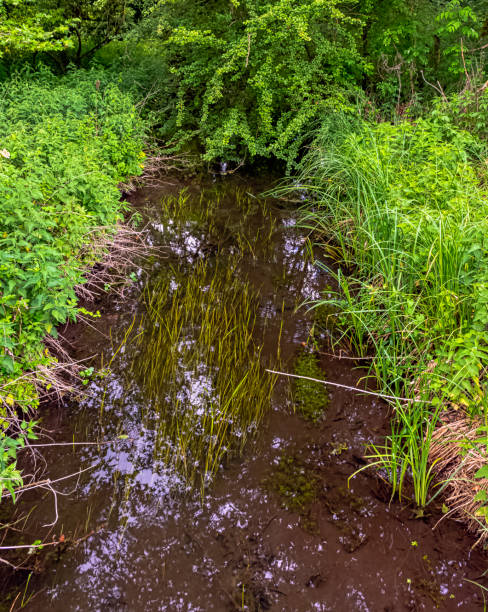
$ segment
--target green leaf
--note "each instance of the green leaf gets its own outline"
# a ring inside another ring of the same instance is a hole
[[[475,495],[474,500],[475,501],[483,501],[483,502],[488,500],[488,494],[486,490],[481,490]]]
[[[15,363],[12,357],[8,356],[2,356],[0,359],[0,368],[1,368],[7,371],[8,373],[13,374],[15,369]]]
[[[488,465],[485,465],[479,469],[476,473],[474,477],[477,479],[484,478],[488,478]]]

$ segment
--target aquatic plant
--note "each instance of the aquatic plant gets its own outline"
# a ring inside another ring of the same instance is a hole
[[[225,457],[240,453],[248,440],[256,431],[269,406],[274,380],[264,375],[260,359],[261,350],[254,337],[257,296],[248,283],[240,279],[232,262],[212,262],[200,259],[190,271],[174,269],[171,274],[165,274],[145,292],[146,315],[143,323],[145,330],[138,338],[138,352],[132,367],[146,401],[142,420],[156,428],[155,457],[174,467],[191,486],[199,482],[203,491],[224,461]]]
[[[236,257],[249,252],[254,256],[258,248],[262,256],[273,248],[272,238],[277,226],[268,203],[265,199],[259,199],[242,189],[224,183],[213,189],[204,189],[197,197],[183,188],[177,195],[163,197],[160,202],[162,217],[168,223],[165,234],[173,234],[179,241],[184,232],[193,231],[205,242],[204,247],[205,255],[222,253],[224,249],[231,252]],[[232,199],[232,214],[226,205]]]
[[[294,405],[299,413],[308,420],[314,423],[324,416],[324,411],[328,403],[328,393],[325,386],[306,379],[300,378],[293,381],[293,397]],[[294,374],[317,379],[322,379],[324,374],[318,363],[317,356],[310,352],[303,350],[298,356],[295,361]]]
[[[320,477],[306,461],[294,454],[284,454],[280,457],[279,461],[265,481],[266,486],[280,495],[282,506],[288,510],[299,514],[302,527],[307,531],[314,533],[318,531],[317,523],[311,515],[312,505],[318,499],[320,492]]]
[[[280,458],[278,465],[269,481],[273,488],[282,496],[284,506],[289,509],[295,511],[302,511],[308,506],[317,498],[318,492],[319,479],[317,475],[311,471],[310,467],[296,456],[283,454]]]

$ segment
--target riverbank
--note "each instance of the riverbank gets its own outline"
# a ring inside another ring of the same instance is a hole
[[[450,121],[447,107],[440,118],[436,113],[413,122],[371,124],[351,115],[333,114],[324,122],[295,182],[305,187],[309,199],[300,222],[313,230],[326,255],[334,260],[337,290],[315,302],[315,306],[333,309],[335,326],[334,345],[347,347],[368,365],[368,377],[374,379],[382,393],[397,398],[391,432],[383,443],[369,447],[369,458],[373,465],[385,471],[392,487],[392,496],[413,497],[421,513],[441,490],[448,499],[445,512],[464,521],[482,542],[488,537],[487,514],[488,485],[486,459],[488,336],[486,329],[488,261],[486,255],[488,196],[486,189],[486,146]]]
[[[35,413],[40,397],[65,391],[76,368],[58,358],[57,326],[84,316],[89,318],[96,315],[78,306],[77,288],[87,281],[87,274],[106,254],[128,207],[121,199],[118,184],[129,176],[141,174],[144,163],[143,142],[145,125],[136,112],[133,99],[119,89],[110,76],[102,70],[79,70],[60,77],[46,71],[10,79],[1,85],[0,126],[0,195],[3,203],[0,225],[0,400],[2,425],[0,437],[0,493],[11,495],[22,485],[23,479],[15,460],[17,451],[36,436],[36,421],[43,416]]]

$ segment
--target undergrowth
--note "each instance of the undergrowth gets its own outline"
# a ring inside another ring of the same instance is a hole
[[[84,282],[84,271],[103,255],[103,245],[108,243],[124,210],[117,185],[124,177],[140,173],[142,165],[143,124],[136,113],[131,97],[121,92],[102,71],[76,71],[59,78],[41,70],[36,76],[20,75],[0,85],[0,198],[2,202],[2,215],[0,219],[0,414],[2,421],[0,440],[0,491],[21,481],[15,466],[15,447],[24,443],[28,431],[27,412],[38,404],[38,383],[50,384],[49,371],[56,367],[56,360],[42,342],[47,335],[57,337],[56,325],[76,320],[79,309],[74,287]]]
[[[369,357],[370,373],[383,393],[403,398],[397,405],[392,432],[383,448],[372,449],[379,466],[386,467],[395,492],[401,492],[405,475],[413,476],[416,503],[422,507],[427,503],[433,465],[428,459],[431,436],[437,420],[446,410],[465,412],[469,418],[486,414],[486,371],[488,364],[488,191],[486,187],[486,164],[478,163],[485,153],[483,146],[466,132],[455,127],[448,114],[437,111],[430,116],[413,122],[371,124],[342,115],[329,115],[303,162],[296,184],[307,190],[308,200],[301,223],[314,231],[326,254],[336,261],[337,291],[314,304],[338,309],[335,343],[347,342],[359,357]]]

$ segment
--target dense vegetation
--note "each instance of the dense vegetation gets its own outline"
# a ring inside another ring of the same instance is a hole
[[[459,130],[445,116],[434,113],[413,123],[409,122],[370,124],[340,115],[330,117],[323,125],[310,152],[303,160],[300,181],[316,196],[316,207],[304,215],[304,223],[313,227],[338,265],[336,295],[319,303],[336,311],[341,334],[335,339],[339,342],[346,337],[356,356],[370,358],[370,373],[378,382],[383,393],[409,400],[410,406],[398,405],[394,433],[384,449],[375,449],[376,459],[387,467],[394,487],[401,491],[405,474],[423,470],[419,477],[431,479],[423,464],[427,462],[430,435],[439,415],[439,407],[465,411],[471,416],[488,416],[484,375],[488,365],[487,234],[488,193],[484,184],[485,172],[470,160],[485,149],[467,133]],[[428,481],[416,484],[416,501],[422,507],[427,503]]]
[[[431,477],[429,439],[443,411],[461,411],[468,418],[488,418],[485,383],[488,360],[488,286],[486,186],[488,83],[485,55],[488,45],[487,1],[483,0],[378,0],[152,0],[81,2],[70,0],[0,0],[0,72],[2,95],[0,106],[0,185],[3,213],[0,219],[0,395],[5,425],[0,444],[0,490],[21,482],[15,463],[15,449],[32,431],[24,411],[38,404],[38,383],[50,384],[46,373],[55,361],[42,341],[64,321],[75,320],[79,309],[74,288],[83,281],[84,270],[100,257],[124,210],[117,187],[122,179],[140,172],[145,127],[150,127],[153,144],[171,152],[193,152],[196,161],[223,162],[232,168],[269,159],[293,175],[292,188],[305,187],[308,200],[303,220],[336,261],[338,289],[332,303],[340,308],[337,342],[348,342],[358,357],[372,357],[371,373],[385,393],[412,401],[398,403],[392,434],[384,446],[371,453],[387,469],[395,491],[401,492],[407,474],[413,477],[417,505],[426,505]]]
[[[13,78],[3,85],[0,109],[0,141],[2,146],[0,168],[0,190],[2,205],[0,225],[0,386],[4,419],[12,420],[11,409],[15,404],[25,412],[37,403],[36,380],[22,375],[32,371],[49,386],[49,366],[54,366],[55,360],[42,342],[46,335],[56,336],[56,326],[68,320],[76,320],[78,309],[74,287],[83,282],[85,269],[99,257],[123,212],[118,183],[125,177],[141,172],[143,124],[135,112],[132,99],[106,80],[103,73],[92,71],[78,71],[58,78],[48,72],[22,78]],[[9,437],[0,439],[0,468],[5,469],[12,451]]]

